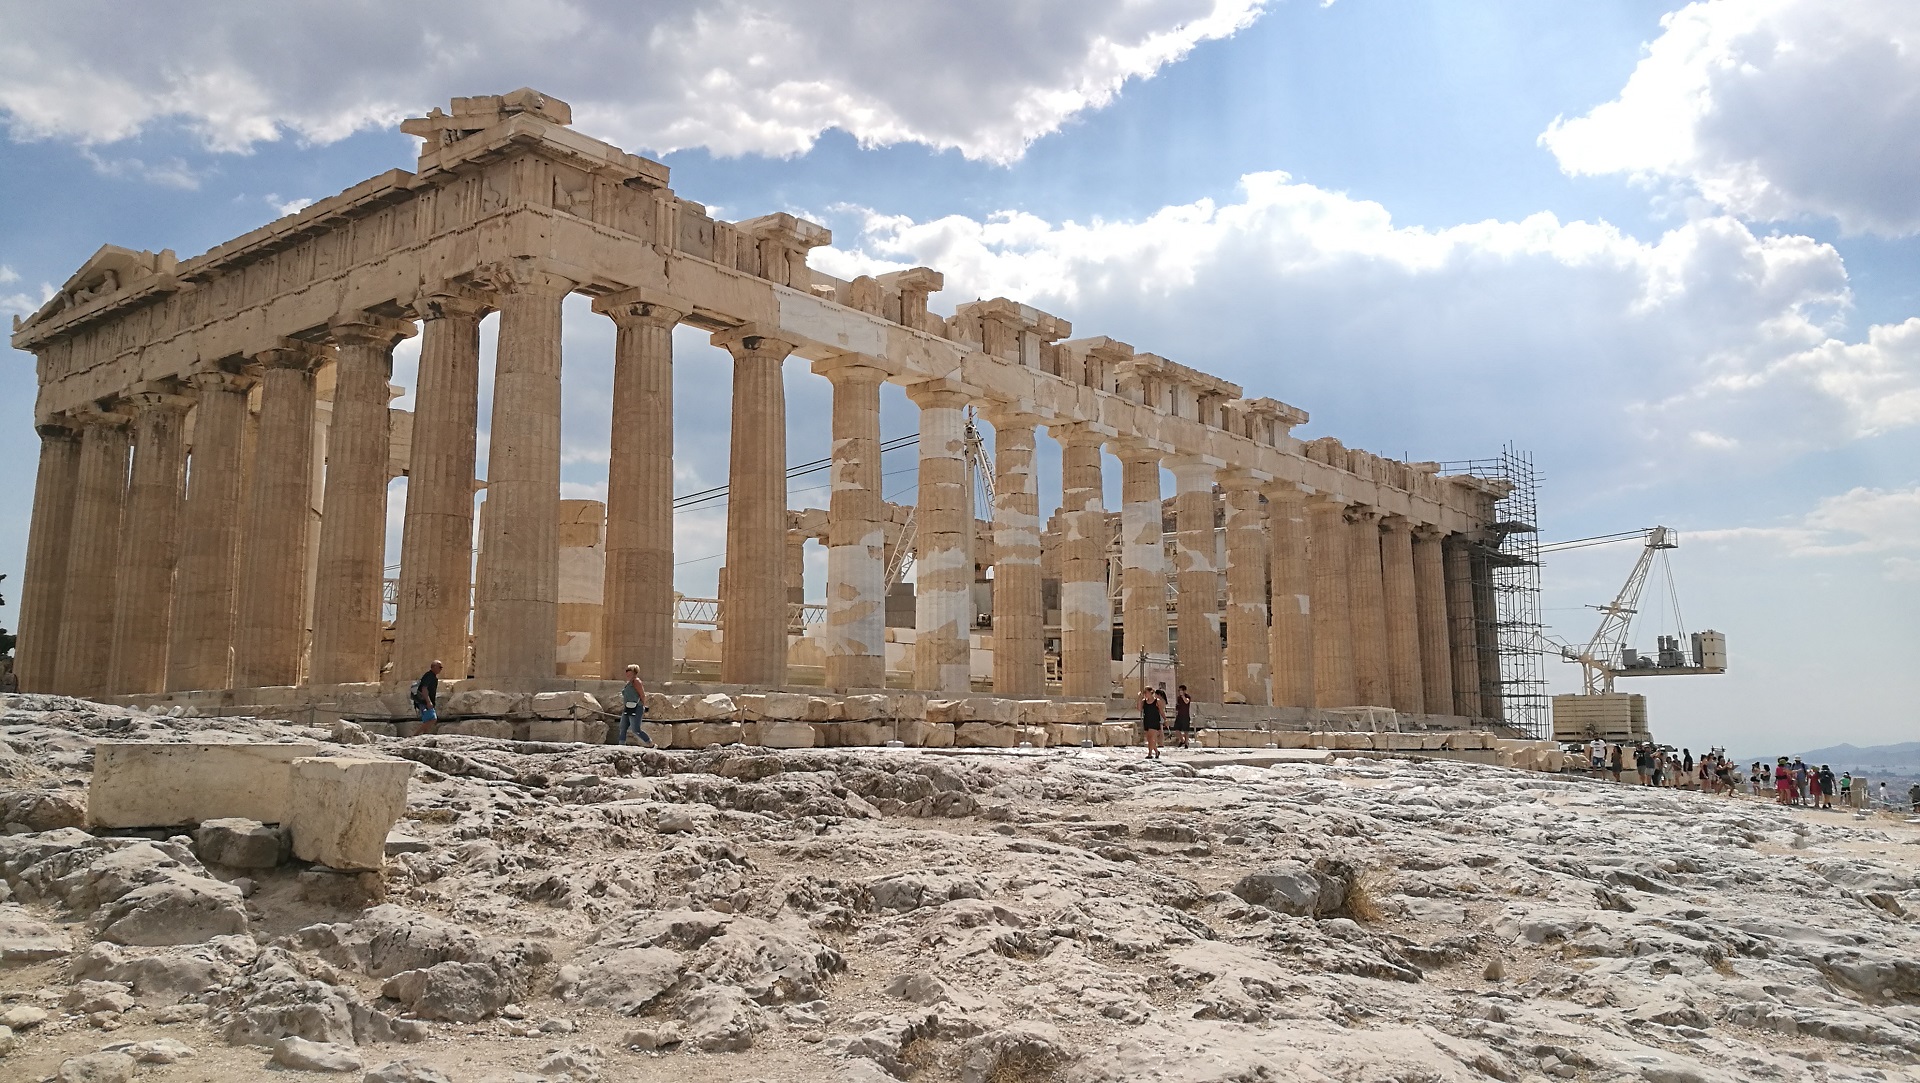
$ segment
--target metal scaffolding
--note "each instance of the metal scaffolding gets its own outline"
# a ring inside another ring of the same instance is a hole
[[[1542,652],[1541,591],[1538,512],[1538,477],[1530,455],[1508,444],[1498,457],[1441,464],[1447,474],[1465,474],[1508,483],[1508,492],[1496,501],[1486,537],[1479,539],[1474,552],[1477,637],[1484,650],[1491,649],[1498,665],[1482,665],[1481,694],[1489,716],[1536,740],[1551,737],[1551,710]]]

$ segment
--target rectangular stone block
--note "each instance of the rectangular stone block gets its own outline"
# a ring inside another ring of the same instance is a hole
[[[806,748],[815,746],[815,733],[812,726],[803,722],[777,721],[767,721],[750,724],[747,731],[748,743],[774,748]]]
[[[848,696],[841,701],[840,719],[850,722],[883,720],[889,717],[888,704],[889,696],[878,694]]]
[[[931,723],[908,718],[899,720],[895,728],[896,738],[909,747],[951,748],[955,743],[955,726],[950,723]]]
[[[926,704],[924,716],[925,722],[940,724],[956,724],[965,720],[964,701],[931,699]]]
[[[723,745],[740,743],[745,739],[746,725],[736,722],[701,722],[677,727],[675,747],[702,748],[717,744]],[[686,743],[680,743],[683,738]]]
[[[1302,749],[1311,747],[1312,734],[1306,731],[1290,730],[1280,730],[1273,734],[1276,744],[1283,749]]]
[[[887,692],[887,717],[894,719],[926,719],[929,698],[925,693],[911,691]]]
[[[508,740],[515,738],[515,723],[504,719],[465,719],[460,721],[436,723],[433,732],[441,734],[463,735]]]
[[[583,719],[597,717],[600,711],[600,703],[590,694],[582,691],[541,692],[532,696],[530,705],[533,714],[539,719]]]
[[[607,736],[605,723],[596,720],[566,719],[537,719],[519,725],[524,728],[524,734],[515,734],[522,740],[547,742],[604,744]]]
[[[776,721],[808,721],[813,697],[793,693],[773,692],[765,694],[761,714],[763,720]]]
[[[1012,725],[988,722],[960,722],[955,727],[955,747],[989,747],[1012,748],[1021,742],[1021,728]]]
[[[186,742],[180,743],[102,741],[95,744],[93,773],[88,792],[88,822],[97,827],[155,827],[197,824],[211,818],[242,817],[266,823],[283,823],[289,799],[289,764],[298,759],[311,756],[320,747],[317,742],[237,743]]]
[[[290,784],[287,820],[295,857],[340,870],[377,870],[383,865],[387,835],[405,809],[408,783],[414,765],[406,760],[350,757],[316,757],[294,760],[290,766]]]
[[[1142,743],[1140,730],[1136,725],[1129,723],[1110,723],[1097,724],[1091,728],[1097,745],[1101,747],[1126,747]]]

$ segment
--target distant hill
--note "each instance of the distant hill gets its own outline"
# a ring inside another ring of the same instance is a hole
[[[1837,770],[1871,768],[1882,771],[1920,773],[1920,741],[1861,747],[1846,743],[1805,751],[1798,754],[1804,761],[1815,764],[1827,763]],[[1739,762],[1749,762],[1773,757],[1742,757]]]

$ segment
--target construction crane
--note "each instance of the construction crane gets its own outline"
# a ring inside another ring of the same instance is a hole
[[[1678,646],[1685,630],[1676,627],[1674,635],[1659,635],[1657,652],[1648,658],[1626,644],[1645,586],[1656,564],[1661,565],[1677,623],[1679,619],[1678,601],[1665,553],[1679,547],[1679,532],[1663,525],[1649,528],[1541,546],[1541,554],[1640,539],[1644,546],[1628,577],[1610,603],[1595,607],[1602,614],[1599,626],[1584,645],[1555,643],[1563,659],[1581,664],[1584,682],[1580,696],[1555,696],[1553,704],[1556,737],[1575,737],[1583,730],[1601,736],[1646,736],[1643,697],[1619,697],[1626,702],[1613,703],[1615,677],[1725,673],[1727,654],[1724,634],[1710,630],[1692,634],[1688,653]]]

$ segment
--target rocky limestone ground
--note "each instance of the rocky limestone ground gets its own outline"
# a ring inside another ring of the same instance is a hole
[[[1328,765],[1216,766],[1118,749],[962,754],[886,749],[776,752],[739,746],[674,752],[440,736],[373,743],[420,766],[383,876],[212,864],[277,859],[244,824],[104,838],[81,830],[93,739],[250,740],[331,734],[271,721],[168,718],[62,698],[0,698],[0,1079],[246,1081],[297,1070],[370,1081],[883,1080],[1264,1081],[1644,1080],[1653,1083],[1920,1079],[1920,829],[1912,824],[1463,764],[1351,758]]]

